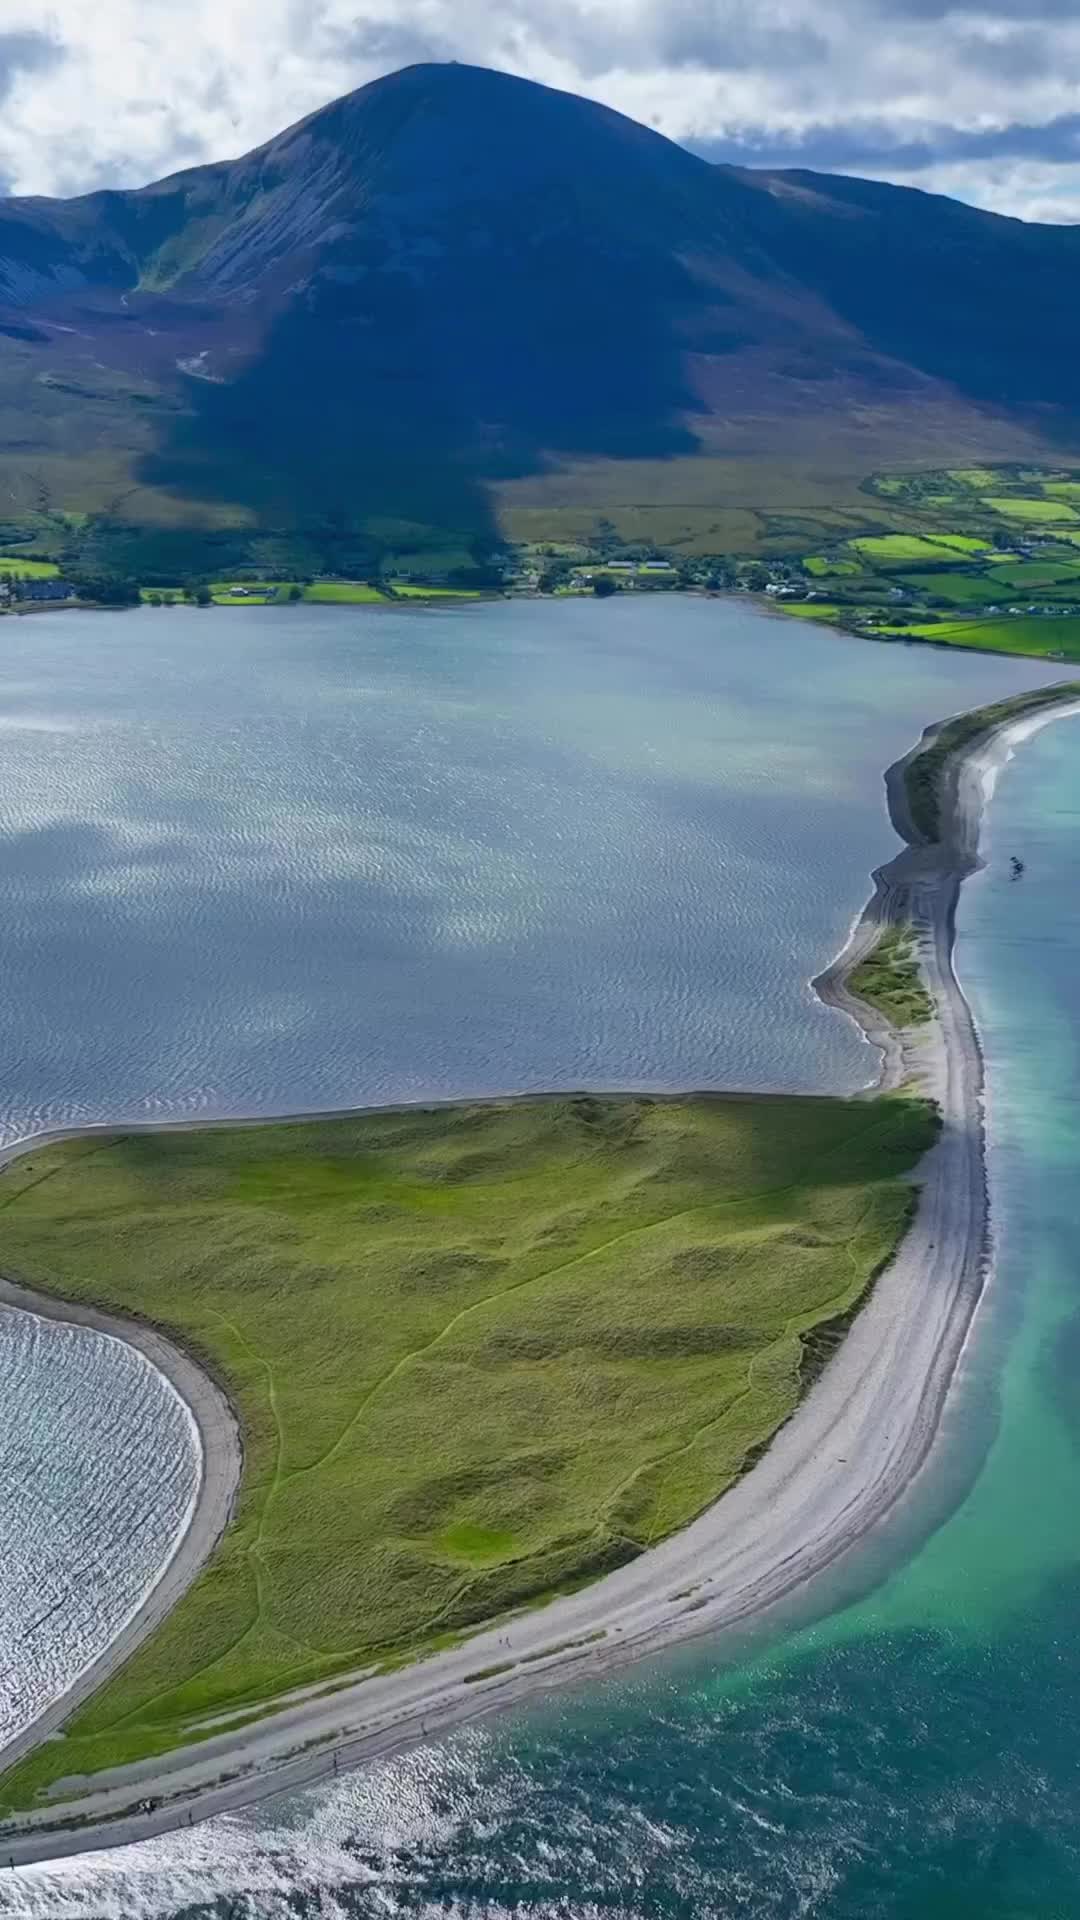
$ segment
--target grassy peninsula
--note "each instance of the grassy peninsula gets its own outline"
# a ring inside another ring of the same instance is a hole
[[[938,728],[911,758],[904,769],[904,781],[910,819],[916,834],[927,843],[934,843],[940,838],[940,809],[942,777],[951,758],[993,728],[1049,706],[1080,700],[1080,682],[1074,681],[1013,696],[1006,700],[958,715]]]
[[[226,1381],[243,1423],[246,1459],[236,1520],[206,1571],[163,1626],[67,1727],[6,1777],[0,1801],[25,1806],[54,1781],[157,1753],[257,1711],[284,1690],[407,1659],[494,1617],[590,1579],[684,1525],[738,1475],[795,1408],[823,1337],[849,1316],[898,1242],[914,1202],[905,1176],[935,1136],[935,1111],[920,1099],[629,1097],[558,1098],[242,1129],[120,1135],[44,1147],[12,1165],[0,1178],[0,1267],[33,1287],[157,1321]]]

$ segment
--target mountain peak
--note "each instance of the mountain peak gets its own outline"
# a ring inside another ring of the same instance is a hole
[[[311,139],[320,146],[328,144],[374,165],[391,163],[398,183],[422,188],[426,194],[461,193],[479,185],[500,195],[571,175],[582,184],[618,183],[619,192],[655,181],[657,168],[672,170],[681,177],[707,172],[706,164],[654,131],[601,104],[503,71],[455,62],[421,62],[382,76],[318,110],[268,144],[260,153],[280,155]]]
[[[1074,316],[1080,288],[1080,229],[1033,228],[896,188],[715,167],[601,104],[482,67],[421,61],[321,108],[255,151],[126,193],[94,194],[77,201],[8,201],[0,215],[0,391],[18,428],[0,454],[0,480],[27,485],[77,419],[76,506],[100,473],[175,521],[223,507],[254,525],[425,526],[462,534],[491,531],[489,486],[532,475],[604,473],[589,499],[602,514],[610,485],[666,489],[659,464],[676,455],[804,454],[850,444],[858,476],[897,457],[1023,450],[1080,422]]]

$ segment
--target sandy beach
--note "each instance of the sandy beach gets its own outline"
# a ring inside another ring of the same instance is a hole
[[[905,847],[874,875],[874,892],[842,953],[814,983],[822,998],[857,1021],[881,1055],[880,1086],[908,1080],[939,1103],[943,1124],[940,1140],[919,1168],[920,1202],[913,1225],[836,1354],[798,1410],[750,1472],[685,1530],[585,1590],[474,1634],[465,1644],[392,1673],[356,1676],[329,1689],[310,1689],[249,1726],[214,1733],[196,1746],[80,1784],[62,1782],[63,1804],[18,1817],[0,1829],[0,1864],[42,1860],[143,1838],[382,1757],[550,1689],[595,1676],[679,1641],[754,1619],[843,1556],[908,1491],[925,1463],[987,1273],[990,1253],[983,1124],[983,1064],[978,1038],[953,966],[955,911],[962,881],[978,867],[980,824],[998,770],[1020,740],[1057,717],[1080,712],[1080,701],[1031,711],[981,736],[946,765],[942,781],[940,842],[920,845],[907,811],[904,769],[935,729],[885,776],[891,816]],[[204,1450],[203,1485],[191,1528],[142,1609],[77,1685],[2,1756],[7,1763],[55,1730],[156,1625],[203,1565],[230,1514],[240,1471],[239,1437],[225,1394],[157,1332],[2,1284],[0,1301],[69,1320],[83,1320],[140,1346],[191,1405]],[[848,977],[888,922],[911,923],[937,1018],[902,1038],[848,990]],[[41,1147],[41,1137],[4,1156]]]

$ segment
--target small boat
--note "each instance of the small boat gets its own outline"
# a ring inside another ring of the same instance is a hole
[[[1015,880],[1019,879],[1023,874],[1025,870],[1025,862],[1015,855],[1011,857],[1011,878]]]

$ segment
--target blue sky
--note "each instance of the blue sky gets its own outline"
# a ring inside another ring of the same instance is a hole
[[[925,187],[1031,219],[1080,221],[1080,0],[713,0],[359,0],[53,0],[0,0],[0,182],[7,191],[75,193],[99,186],[137,184],[184,165],[243,152],[333,96],[412,60],[457,58],[500,67],[601,99],[714,158],[855,172]]]

